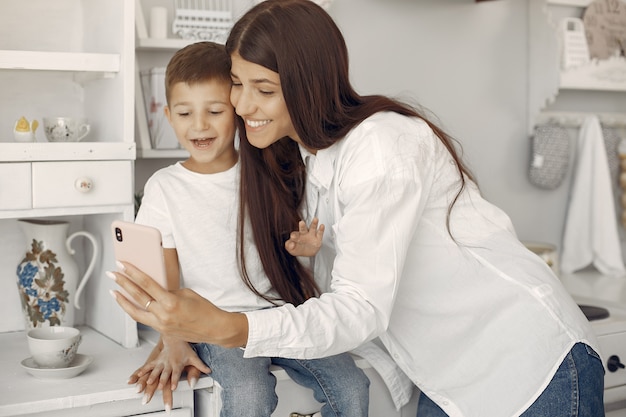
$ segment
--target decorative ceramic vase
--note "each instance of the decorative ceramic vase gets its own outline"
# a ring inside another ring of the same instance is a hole
[[[26,254],[17,267],[17,283],[27,328],[33,328],[59,325],[68,326],[74,326],[75,308],[80,309],[80,295],[94,267],[98,252],[98,245],[94,236],[87,232],[79,231],[67,237],[69,223],[64,221],[29,219],[18,219],[18,223],[26,238],[27,244]],[[80,279],[77,263],[72,256],[75,252],[71,247],[71,243],[76,236],[85,236],[92,244],[92,256],[86,271]]]

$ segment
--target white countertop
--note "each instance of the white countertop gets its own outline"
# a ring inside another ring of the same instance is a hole
[[[596,270],[592,268],[588,268],[572,274],[561,274],[559,278],[570,293],[576,298],[591,299],[601,301],[626,308],[626,276],[606,276],[601,274]]]
[[[84,372],[75,377],[67,379],[39,379],[32,376],[21,367],[20,362],[29,357],[25,332],[12,332],[0,334],[0,407],[0,416],[15,416],[43,412],[47,413],[68,408],[89,407],[111,402],[131,399],[140,405],[142,394],[135,393],[135,386],[125,383],[131,373],[142,365],[152,349],[153,344],[142,339],[140,347],[128,349],[123,347],[88,327],[79,327],[83,335],[83,340],[78,350],[80,354],[92,356],[93,361]],[[156,395],[146,407],[145,412],[162,407],[162,399]],[[212,383],[211,378],[201,378],[195,389],[210,387]],[[181,381],[177,392],[191,391],[186,381]],[[173,400],[176,402],[176,392]]]

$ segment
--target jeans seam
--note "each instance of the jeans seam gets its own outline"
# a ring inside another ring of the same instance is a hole
[[[579,394],[578,377],[578,373],[572,351],[571,350],[567,357],[570,370],[572,391],[572,395],[571,402],[572,406],[571,413],[572,417],[578,417],[579,400],[580,392]]]
[[[330,394],[327,388],[320,379],[316,372],[316,368],[312,369],[307,366],[310,361],[304,361],[297,359],[294,360],[310,373],[315,379],[328,401],[327,405],[331,408],[336,416],[339,416],[336,406],[334,398]]]

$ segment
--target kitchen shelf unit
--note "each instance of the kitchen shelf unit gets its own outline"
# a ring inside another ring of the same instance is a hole
[[[69,220],[72,229],[88,231],[100,241],[101,252],[96,267],[84,291],[83,311],[78,312],[76,325],[86,325],[125,348],[138,346],[137,324],[119,308],[108,292],[116,287],[104,272],[115,267],[109,225],[113,219],[134,220],[133,191],[134,165],[136,150],[134,138],[134,6],[126,0],[31,0],[27,3],[8,0],[0,0],[0,88],[3,92],[0,103],[0,233],[12,239],[0,254],[0,273],[9,277],[15,277],[15,268],[26,246],[14,219],[35,217]],[[80,143],[48,143],[41,128],[36,131],[36,142],[20,143],[12,141],[15,121],[21,116],[41,122],[43,117],[54,116],[86,117],[91,125],[91,133]],[[14,280],[7,279],[0,282],[0,291],[16,296],[4,304],[0,332],[11,332],[23,329],[24,325]],[[76,262],[84,264],[86,248],[77,247]],[[87,191],[79,188],[76,182],[87,178],[93,186]]]
[[[554,102],[561,91],[607,93],[621,93],[626,92],[626,60],[623,56],[615,57],[605,60],[592,60],[588,63],[574,68],[562,69],[561,64],[562,47],[559,30],[559,20],[565,17],[582,17],[585,8],[591,4],[593,0],[529,0],[528,4],[529,16],[529,66],[528,129],[531,134],[537,119],[542,110]]]

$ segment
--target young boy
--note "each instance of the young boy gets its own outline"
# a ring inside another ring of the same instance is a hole
[[[273,289],[263,270],[252,236],[245,236],[240,244],[246,251],[248,277],[256,291],[252,291],[242,280],[237,258],[237,233],[239,172],[238,155],[234,142],[236,131],[234,110],[230,102],[230,60],[223,46],[210,42],[198,42],[183,48],[174,55],[166,70],[166,115],[182,147],[190,153],[188,159],[157,171],[147,182],[136,222],[156,227],[161,231],[168,274],[168,289],[188,287],[227,311],[244,311],[267,308],[284,303]],[[184,366],[192,365],[204,372],[210,368],[211,376],[223,388],[221,416],[270,416],[276,407],[275,378],[269,371],[273,358],[243,358],[243,349],[229,349],[207,344],[194,344],[193,349],[206,365],[199,362],[189,344],[183,341],[163,338],[143,366],[131,376],[130,383],[149,373],[148,384],[160,377],[160,388],[171,380],[174,386]],[[297,383],[313,389],[316,399],[323,404],[321,415],[368,416],[369,380],[347,353],[323,359],[305,360],[275,359]],[[315,223],[311,227],[312,247],[318,246],[324,229]],[[288,251],[295,256],[312,256],[304,244]],[[300,225],[299,234],[306,235],[306,225]],[[172,408],[165,397],[166,408]]]

